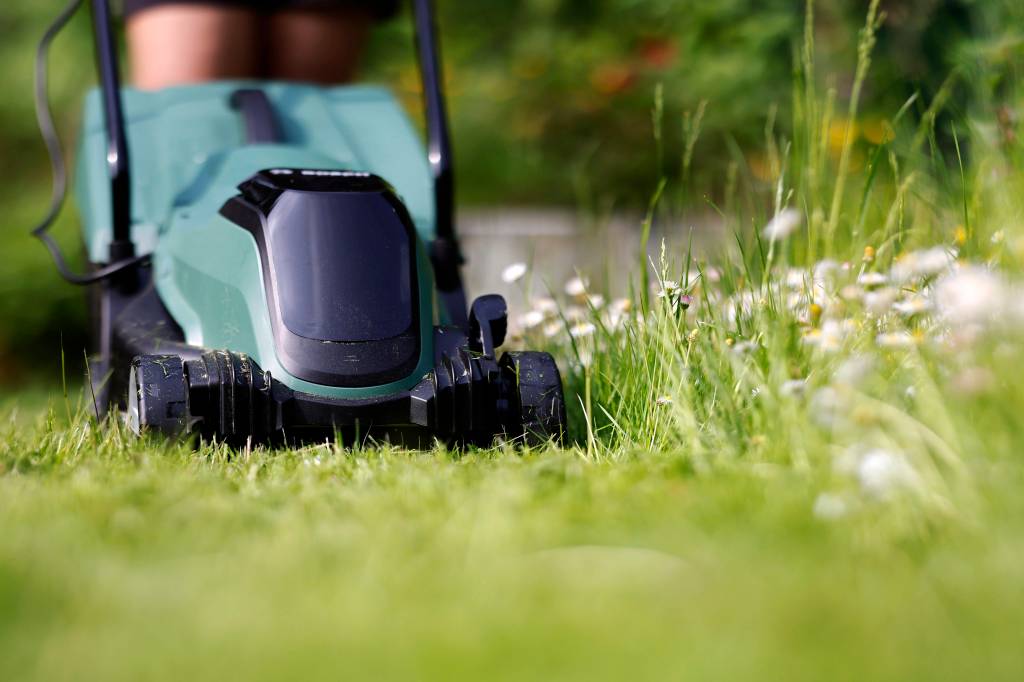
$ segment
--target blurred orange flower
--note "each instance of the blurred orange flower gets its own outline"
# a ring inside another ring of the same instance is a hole
[[[634,70],[630,65],[622,63],[610,63],[595,67],[590,75],[590,81],[593,88],[600,93],[606,95],[617,94],[627,90],[633,86],[636,80],[636,75]]]

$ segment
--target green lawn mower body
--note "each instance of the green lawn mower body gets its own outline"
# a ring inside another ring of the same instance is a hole
[[[478,297],[467,313],[458,268],[461,259],[451,222],[451,169],[429,1],[414,2],[427,105],[429,156],[403,109],[385,89],[362,86],[324,88],[293,83],[219,82],[144,92],[119,87],[105,0],[93,2],[102,85],[86,101],[75,185],[87,251],[96,271],[111,273],[93,285],[97,356],[91,370],[100,404],[122,404],[135,431],[155,430],[170,435],[195,434],[236,443],[372,437],[424,445],[434,440],[487,445],[500,436],[534,443],[565,436],[564,402],[557,366],[545,352],[496,353],[506,334],[507,307],[499,295]]]

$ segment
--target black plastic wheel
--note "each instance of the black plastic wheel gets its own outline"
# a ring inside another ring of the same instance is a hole
[[[136,357],[131,364],[127,401],[127,415],[130,428],[137,434],[147,431],[154,431],[171,437],[187,433],[189,424],[189,391],[182,358],[172,355],[146,355]]]
[[[549,353],[530,351],[506,352],[499,363],[507,378],[516,387],[515,396],[518,402],[519,431],[513,435],[522,437],[524,444],[531,446],[544,444],[552,440],[558,444],[563,444],[567,434],[564,394],[560,374],[554,359]]]

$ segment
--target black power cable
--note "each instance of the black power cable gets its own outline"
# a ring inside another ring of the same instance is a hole
[[[67,193],[68,178],[66,163],[60,138],[54,122],[48,95],[48,53],[52,42],[82,6],[84,0],[71,0],[45,32],[38,45],[35,61],[35,80],[34,101],[38,125],[51,162],[53,189],[48,213],[30,233],[43,243],[48,250],[60,275],[69,282],[78,285],[89,285],[106,279],[148,260],[149,256],[145,255],[119,260],[101,267],[88,274],[75,273],[68,266],[59,246],[48,233],[61,212]]]

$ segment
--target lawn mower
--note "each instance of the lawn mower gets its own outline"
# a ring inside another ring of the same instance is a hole
[[[46,56],[51,42],[85,1],[75,0],[44,35],[37,57],[36,109],[54,168],[54,198],[48,216],[36,229],[65,279],[91,287],[95,350],[88,369],[98,413],[119,406],[133,429],[233,443],[280,443],[340,437],[348,442],[369,438],[405,443],[492,444],[497,437],[533,444],[565,438],[565,410],[560,375],[550,354],[529,351],[498,353],[507,332],[507,308],[501,296],[486,294],[467,306],[460,273],[462,259],[454,225],[454,187],[448,127],[431,1],[414,0],[412,9],[425,104],[426,152],[413,125],[388,90],[366,86],[322,87],[286,82],[217,82],[149,91],[121,87],[109,1],[91,0],[99,86],[86,96],[75,187],[90,267],[88,274],[72,273],[47,230],[63,206],[67,172],[46,96]]]

